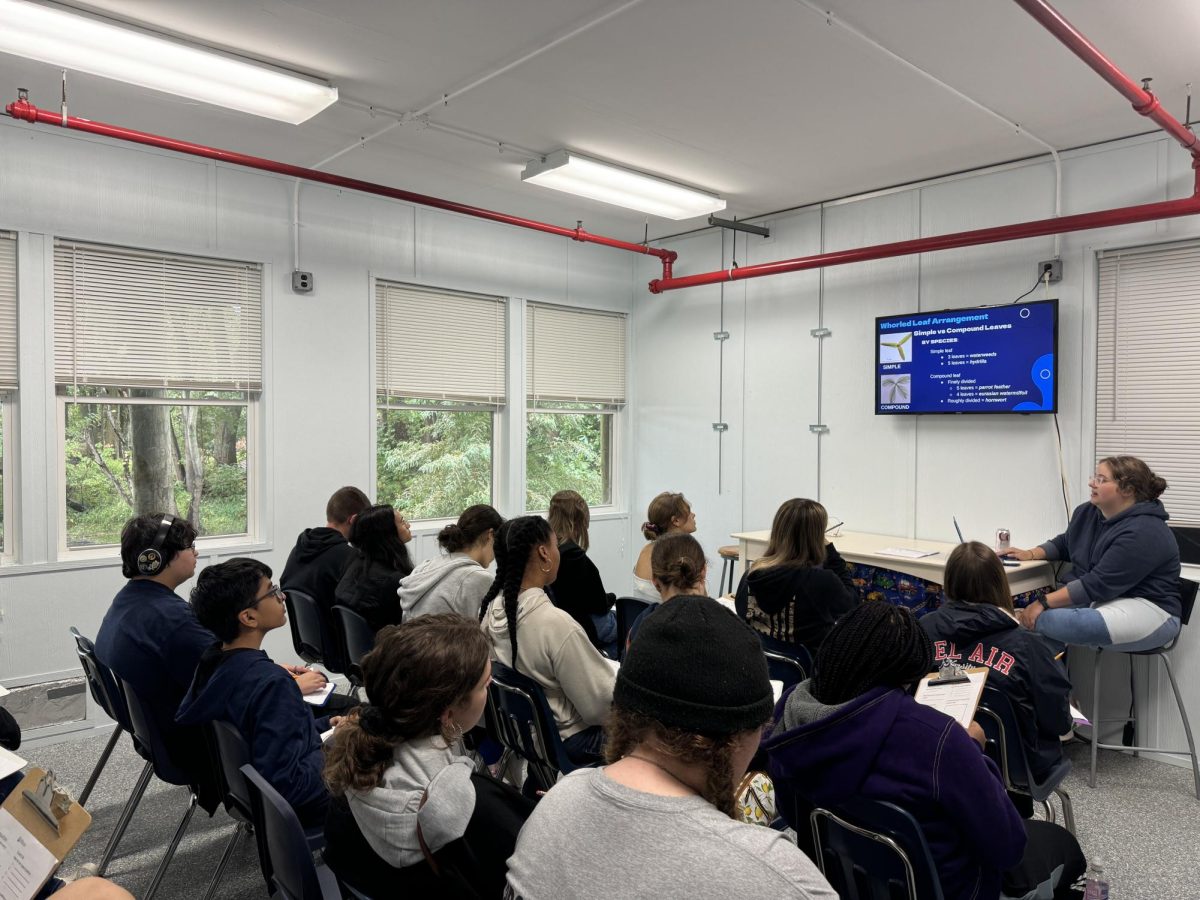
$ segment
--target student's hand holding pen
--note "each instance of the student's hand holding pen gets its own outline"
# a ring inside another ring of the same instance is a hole
[[[293,674],[301,693],[306,695],[318,692],[324,688],[327,682],[326,676],[322,672],[305,669],[303,674]]]

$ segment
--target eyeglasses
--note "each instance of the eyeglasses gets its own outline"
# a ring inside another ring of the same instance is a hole
[[[285,600],[285,593],[279,586],[272,584],[269,590],[264,594],[255,598],[252,605],[256,605],[260,602],[270,597],[274,597],[281,601],[281,602]]]
[[[1107,476],[1100,474],[1094,474],[1091,479],[1093,483],[1100,484],[1112,483],[1113,479]]]

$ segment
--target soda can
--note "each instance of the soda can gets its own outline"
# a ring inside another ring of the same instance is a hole
[[[995,548],[997,552],[1007,551],[1010,547],[1010,531],[1005,528],[1000,528],[996,530],[995,541]]]

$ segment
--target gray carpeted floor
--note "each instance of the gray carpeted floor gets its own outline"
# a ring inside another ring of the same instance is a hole
[[[1200,895],[1193,866],[1200,855],[1200,803],[1194,795],[1190,770],[1114,752],[1102,752],[1097,790],[1087,787],[1088,746],[1080,743],[1067,748],[1076,768],[1066,784],[1072,798],[1080,841],[1088,857],[1102,860],[1113,884],[1112,896],[1121,900],[1193,900]],[[146,889],[186,806],[187,790],[152,780],[108,871],[107,875],[139,897]],[[123,738],[103,772],[88,805],[95,821],[65,863],[63,873],[76,876],[85,864],[97,862],[143,763]],[[159,890],[161,898],[202,898],[234,826],[223,810],[211,819],[198,810]],[[24,753],[32,762],[52,769],[75,793],[82,788],[109,735],[107,731],[48,745],[36,743]],[[265,897],[252,837],[242,840],[223,878],[216,896],[222,898]]]

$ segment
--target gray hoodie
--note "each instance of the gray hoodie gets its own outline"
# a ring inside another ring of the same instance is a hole
[[[474,619],[479,619],[481,601],[494,581],[494,574],[464,553],[452,553],[421,562],[409,575],[401,579],[398,593],[404,620],[423,615],[452,612]]]
[[[463,835],[474,810],[475,794],[470,778],[473,768],[471,760],[454,754],[437,735],[401,743],[394,748],[393,760],[378,786],[366,792],[346,791],[348,805],[361,832],[373,851],[391,866],[402,868],[418,863],[424,858],[416,832],[418,821],[430,851],[435,852]],[[422,807],[420,801],[427,790],[428,798]]]

